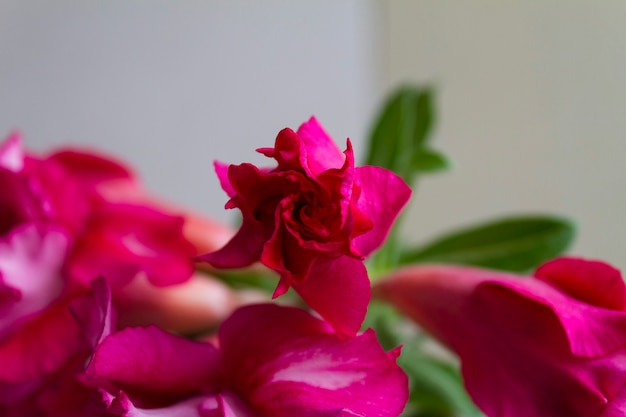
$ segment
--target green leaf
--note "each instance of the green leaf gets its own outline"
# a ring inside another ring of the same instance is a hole
[[[445,170],[449,168],[450,164],[449,160],[442,154],[440,152],[429,149],[424,148],[419,152],[414,155],[413,165],[417,172],[435,172]]]
[[[366,164],[384,167],[393,171],[410,184],[418,172],[430,172],[447,167],[444,157],[426,147],[434,121],[433,94],[431,89],[412,86],[404,86],[390,96],[378,117],[370,136]]]
[[[401,264],[431,262],[465,264],[516,272],[527,272],[540,264],[561,254],[569,247],[575,237],[575,227],[571,221],[557,217],[522,217],[504,219],[460,230],[438,239],[425,246],[407,251],[401,257]]]
[[[373,328],[381,345],[387,351],[403,345],[402,351],[397,363],[406,373],[409,379],[410,401],[401,417],[448,417],[453,415],[460,417],[473,417],[482,416],[474,406],[463,386],[457,364],[452,361],[436,357],[426,351],[427,343],[431,338],[419,330],[415,325],[388,303],[372,299],[362,329]]]
[[[477,417],[483,415],[472,402],[464,387],[460,373],[457,365],[424,352],[422,346],[422,340],[413,340],[404,347],[398,363],[405,371],[409,377],[410,383],[410,401],[402,417],[446,417],[450,416],[469,417]]]

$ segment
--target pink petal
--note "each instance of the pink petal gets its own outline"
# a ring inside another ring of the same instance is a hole
[[[11,289],[19,294],[19,299],[4,308],[0,317],[0,335],[11,327],[15,321],[38,313],[44,309],[61,294],[65,281],[61,274],[61,270],[65,258],[68,245],[68,238],[64,233],[54,230],[41,231],[33,225],[25,225],[14,229],[10,234],[0,241],[0,278],[4,284],[5,292]]]
[[[392,172],[383,168],[370,166],[356,168],[357,175],[356,186],[361,187],[361,194],[355,206],[367,217],[373,222],[373,229],[354,239],[354,244],[362,255],[367,256],[383,243],[394,221],[411,196],[411,189],[401,178]]]
[[[225,367],[230,370],[231,384],[240,392],[244,393],[249,403],[258,414],[278,417],[307,416],[340,416],[345,409],[359,416],[397,416],[403,408],[408,396],[407,378],[395,363],[398,352],[385,353],[380,347],[372,330],[346,340],[331,332],[325,323],[298,309],[268,304],[241,308],[222,324],[219,335],[220,345],[224,353]]]
[[[196,250],[182,235],[183,219],[163,213],[148,207],[128,204],[111,204],[104,203],[92,215],[84,233],[76,243],[69,261],[71,274],[80,281],[88,282],[98,276],[105,276],[113,286],[126,283],[142,270],[152,284],[160,286],[171,285],[187,281],[194,270],[191,258]]]
[[[211,344],[191,341],[168,333],[155,327],[128,328],[109,336],[99,345],[87,370],[87,375],[112,392],[121,389],[130,395],[140,398],[143,402],[156,405],[165,404],[174,400],[199,393],[204,389],[213,390],[218,388],[221,377],[218,351]]]
[[[79,326],[82,334],[90,348],[93,349],[107,336],[111,333],[112,328],[111,307],[111,293],[107,282],[104,278],[100,277],[91,282],[91,290],[86,294],[72,301],[69,305],[69,309]]]
[[[297,131],[297,135],[300,137],[304,151],[301,156],[305,158],[302,162],[302,166],[308,166],[312,174],[316,176],[329,169],[342,167],[344,163],[344,156],[330,136],[324,130],[315,117],[311,117],[308,121],[302,124]]]
[[[355,335],[364,320],[370,298],[370,284],[366,269],[361,261],[344,256],[337,258],[329,258],[319,257],[314,261],[307,277],[302,283],[292,283],[293,287],[306,303],[332,325],[339,334],[350,337]]]
[[[22,324],[18,330],[3,338],[0,348],[0,361],[3,365],[0,369],[0,388],[4,382],[16,384],[27,382],[39,382],[39,378],[44,378],[47,374],[61,368],[75,353],[76,341],[80,339],[79,329],[65,304],[54,304],[43,313]]]
[[[246,403],[235,394],[228,392],[224,392],[208,398],[201,404],[202,417],[258,417],[258,414],[252,411]]]
[[[401,269],[377,285],[375,290],[461,356],[463,374],[468,392],[487,415],[507,417],[534,417],[570,415],[583,416],[598,415],[625,383],[626,359],[626,314],[590,305],[574,299],[541,281],[477,268],[445,266],[419,266]]]
[[[143,274],[136,277],[127,285],[115,289],[114,297],[115,303],[115,309],[118,314],[118,319],[120,327],[154,324],[161,328],[185,334],[199,333],[218,324],[231,313],[240,301],[234,291],[221,281],[204,274],[196,273],[189,280],[181,284],[164,287],[157,287],[151,284]]]
[[[204,397],[195,397],[181,401],[169,406],[160,408],[144,409],[136,407],[129,399],[124,392],[121,392],[115,397],[108,394],[110,404],[106,412],[103,417],[212,417],[200,412],[200,407],[204,400]]]
[[[22,142],[20,133],[16,131],[11,133],[0,145],[0,168],[3,168],[12,172],[17,172],[22,171],[24,159],[24,154],[21,141]]]
[[[265,226],[261,223],[255,220],[249,215],[244,215],[244,219],[241,227],[232,239],[221,249],[193,258],[199,261],[203,261],[219,268],[238,268],[248,266],[259,260],[263,246],[266,240],[266,233]]]
[[[229,197],[233,197],[236,193],[232,186],[228,177],[228,173],[229,165],[216,161],[214,162],[214,167],[222,188],[226,192]]]
[[[257,149],[257,151],[269,157],[275,158],[278,163],[277,171],[298,171],[307,170],[308,166],[303,166],[301,158],[301,139],[291,128],[285,128],[279,132],[276,139],[274,148],[263,148]]]
[[[134,175],[128,167],[108,156],[98,154],[94,152],[72,149],[60,149],[48,157],[48,160],[60,164],[63,168],[72,178],[76,179],[86,186],[96,186],[103,182],[122,179],[129,180],[134,179]]]
[[[603,262],[572,258],[559,258],[541,265],[534,275],[538,278],[555,286],[572,297],[592,305],[617,310],[626,310],[626,285],[623,280],[620,271]]]

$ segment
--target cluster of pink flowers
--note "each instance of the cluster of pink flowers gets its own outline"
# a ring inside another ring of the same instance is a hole
[[[230,199],[225,207],[240,209],[243,223],[237,232],[192,212],[160,201],[145,191],[132,171],[120,162],[92,152],[66,149],[42,157],[24,152],[19,134],[12,134],[0,146],[0,416],[56,416],[327,417],[399,417],[409,398],[408,378],[396,362],[401,346],[385,352],[372,329],[360,331],[372,295],[395,306],[459,356],[467,392],[488,417],[616,417],[626,415],[626,286],[619,272],[603,262],[564,257],[543,264],[530,278],[473,267],[445,265],[415,265],[396,270],[371,287],[364,259],[383,244],[393,223],[410,196],[411,190],[394,172],[373,166],[356,167],[350,140],[343,153],[313,117],[296,131],[285,129],[278,134],[274,147],[257,150],[278,163],[273,168],[216,163],[217,176]],[[270,302],[247,304],[223,283],[205,272],[214,268],[243,268],[258,262],[279,275],[274,299],[293,289],[311,310]]]
[[[302,416],[399,416],[408,398],[407,377],[395,362],[400,349],[384,352],[372,330],[358,333],[371,295],[363,258],[382,243],[396,215],[409,198],[410,190],[395,174],[377,167],[355,168],[351,146],[342,154],[313,118],[296,132],[286,129],[278,135],[275,148],[260,150],[279,161],[276,169],[259,169],[251,165],[218,167],[219,177],[231,198],[229,205],[243,210],[243,227],[223,249],[216,250],[232,236],[230,230],[189,212],[159,202],[143,190],[135,175],[121,163],[91,152],[64,149],[43,157],[25,153],[18,134],[11,135],[0,148],[0,416],[201,416],[205,417]],[[235,308],[236,300],[219,301],[222,306],[194,323],[205,305],[185,299],[199,288],[205,297],[233,297],[231,292],[195,272],[194,256],[218,266],[241,267],[259,261],[280,273],[277,297],[291,286],[321,315],[321,319],[300,308],[267,303]],[[199,339],[181,337],[178,333],[194,331],[221,321],[217,334]]]

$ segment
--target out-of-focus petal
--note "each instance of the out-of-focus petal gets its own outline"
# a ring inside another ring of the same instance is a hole
[[[170,406],[159,408],[144,409],[136,407],[129,399],[123,391],[120,391],[118,395],[114,396],[106,393],[104,395],[108,397],[109,405],[103,417],[208,417],[200,411],[200,407],[204,400],[204,397],[195,397],[178,402]]]
[[[621,409],[624,403],[623,388],[626,383],[626,313],[584,302],[560,290],[560,288],[574,289],[582,277],[593,271],[612,277],[611,269],[581,261],[582,271],[570,270],[578,262],[564,261],[539,270],[543,278],[523,277],[477,268],[438,265],[416,266],[401,269],[376,285],[375,291],[436,336],[461,357],[463,375],[468,392],[486,414],[493,417],[596,416],[614,407]],[[559,274],[569,270],[574,282],[566,282],[567,278]],[[546,283],[552,280],[558,283],[559,287]]]
[[[122,390],[132,397],[140,398],[143,403],[157,406],[199,393],[203,390],[214,390],[220,386],[221,377],[220,354],[211,344],[193,341],[181,338],[151,326],[144,328],[127,328],[109,336],[99,345],[87,370],[88,376],[98,382],[110,392]]]
[[[113,326],[112,322],[111,299],[111,294],[109,286],[107,282],[102,276],[91,282],[91,290],[84,295],[77,298],[71,301],[68,307],[74,317],[80,328],[81,332],[90,349],[94,349],[101,341],[111,333]]]
[[[114,298],[120,326],[130,326],[154,324],[162,328],[177,332],[188,333],[194,333],[205,331],[220,322],[230,314],[240,302],[233,291],[221,282],[209,276],[194,273],[190,280],[178,285],[163,287],[156,287],[150,284],[145,275],[141,274],[128,284],[115,289]]]
[[[69,259],[69,269],[72,276],[81,281],[88,282],[99,276],[105,276],[114,286],[126,283],[140,271],[144,272],[152,284],[159,286],[176,284],[186,281],[191,275],[194,268],[191,259],[196,249],[182,236],[183,219],[165,214],[148,207],[121,203],[104,205],[92,214],[88,225],[89,233],[80,236]]]
[[[71,177],[76,179],[86,186],[96,187],[102,183],[114,180],[133,180],[135,176],[129,168],[118,161],[116,161],[110,156],[101,155],[92,151],[73,149],[59,149],[49,156],[47,159],[56,163],[60,164],[63,168]]]
[[[363,256],[367,256],[383,243],[394,221],[411,196],[411,189],[399,176],[383,168],[370,166],[356,167],[357,177],[356,185],[361,188],[361,194],[355,206],[372,221],[373,229],[355,238],[353,243]]]
[[[33,225],[26,225],[15,228],[8,236],[0,240],[0,278],[6,288],[10,288],[19,294],[19,299],[4,307],[0,316],[0,338],[17,320],[28,318],[44,309],[61,294],[65,281],[61,274],[61,270],[68,246],[68,237],[63,233],[56,230],[41,230]]]
[[[568,295],[589,304],[610,309],[622,311],[626,309],[626,289],[620,271],[603,262],[564,257],[547,262],[539,267],[534,276],[557,287]]]
[[[18,172],[23,168],[24,154],[21,141],[21,136],[19,132],[15,131],[10,134],[0,145],[0,167],[12,172]]]

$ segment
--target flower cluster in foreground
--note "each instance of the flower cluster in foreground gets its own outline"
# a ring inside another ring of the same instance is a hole
[[[410,189],[391,172],[371,167],[355,168],[351,147],[343,155],[313,119],[296,133],[287,129],[279,134],[275,148],[262,151],[279,160],[279,169],[262,171],[250,165],[231,168],[228,177],[218,170],[227,190],[233,189],[231,205],[240,207],[245,214],[242,229],[221,251],[213,252],[233,235],[229,229],[153,198],[142,189],[135,175],[123,164],[93,152],[65,149],[43,157],[24,152],[19,134],[12,134],[0,147],[0,375],[0,414],[4,416],[201,416],[205,417],[334,416],[398,416],[408,399],[407,377],[396,363],[400,348],[385,353],[372,330],[357,333],[369,301],[369,281],[361,259],[381,244],[395,216],[408,199]],[[212,277],[199,274],[192,258],[204,254],[216,265],[243,266],[259,260],[282,275],[276,296],[293,286],[323,317],[319,318],[300,308],[267,303],[235,307],[243,301]],[[399,190],[392,208],[378,204],[378,189],[369,185],[372,177]],[[205,334],[201,338],[180,336],[199,332]],[[205,332],[219,323],[216,335]]]
[[[620,417],[626,415],[626,286],[618,270],[602,262],[562,257],[543,263],[532,276],[452,264],[404,264],[439,256],[476,254],[475,239],[497,239],[511,231],[516,237],[525,224],[559,226],[558,221],[503,222],[443,239],[414,252],[399,253],[371,288],[365,259],[385,243],[394,222],[411,195],[410,187],[393,171],[373,166],[356,167],[351,142],[342,153],[314,117],[295,130],[283,129],[272,147],[257,150],[277,163],[273,168],[215,163],[217,175],[229,198],[226,208],[239,208],[243,218],[237,232],[188,210],[162,201],[145,191],[129,167],[102,154],[66,148],[41,156],[25,152],[17,132],[0,144],[0,416],[18,417],[143,417],[449,417],[455,410],[417,391],[428,378],[411,372],[444,369],[443,377],[431,382],[430,395],[453,378],[455,367],[406,366],[411,357],[393,337],[395,321],[380,333],[384,350],[373,329],[362,329],[372,294],[418,324],[460,358],[463,383],[473,402],[489,417]],[[262,280],[274,273],[270,294],[241,292],[223,269],[253,266],[247,278]],[[527,234],[512,267],[537,266],[567,245],[547,240],[546,250],[528,251]],[[443,161],[426,147],[420,133],[411,164],[435,167]],[[505,248],[494,252],[500,266],[516,256]],[[392,120],[403,119],[387,115],[380,130],[384,141]],[[400,105],[390,109],[408,109],[411,95],[404,91]],[[271,302],[291,289],[296,293],[282,299],[294,305]],[[394,240],[381,251],[398,250]],[[473,414],[479,413],[464,396]]]

